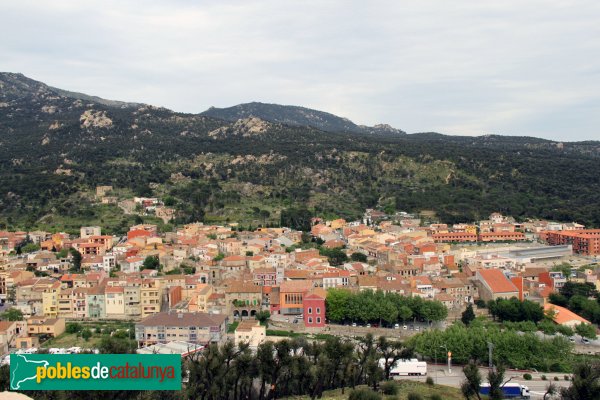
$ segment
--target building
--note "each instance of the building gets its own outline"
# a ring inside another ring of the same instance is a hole
[[[573,328],[578,325],[582,323],[587,324],[591,324],[591,322],[563,307],[551,304],[544,304],[544,312],[553,312],[553,318],[554,322],[560,325],[564,325]]]
[[[32,317],[31,317],[27,319],[27,333],[30,335],[36,334],[39,335],[45,335],[53,337],[56,337],[60,335],[65,332],[65,319],[61,318]]]
[[[454,242],[476,242],[478,238],[477,234],[473,233],[465,232],[447,232],[445,233],[436,233],[432,235],[432,237],[435,243]]]
[[[17,336],[18,336],[17,323],[16,321],[0,321],[0,353],[5,354],[9,352],[9,347],[14,347]]]
[[[260,325],[259,321],[255,320],[246,320],[240,322],[236,328],[234,335],[235,335],[234,340],[236,347],[243,343],[248,343],[251,348],[255,348],[259,346],[266,338],[266,327]]]
[[[221,343],[226,339],[227,321],[227,316],[222,314],[192,313],[183,313],[182,312],[161,312],[147,317],[135,325],[135,337],[138,342],[145,345],[175,341],[181,341],[204,344],[213,343]]]
[[[481,299],[487,301],[502,298],[508,299],[514,297],[519,298],[519,290],[506,276],[500,269],[482,269],[475,272],[476,279],[479,284],[479,294]]]
[[[303,317],[304,323],[307,328],[321,328],[325,326],[326,320],[326,306],[325,302],[326,296],[326,292],[321,289],[315,289],[303,296]]]
[[[80,237],[83,239],[88,238],[92,236],[100,236],[101,234],[101,227],[97,226],[90,226],[88,227],[81,227],[80,230]]]
[[[600,229],[582,229],[579,230],[544,231],[540,234],[540,238],[545,239],[548,244],[553,245],[572,245],[573,251],[576,253],[584,255],[600,255]]]
[[[312,281],[299,280],[297,281],[286,281],[281,284],[279,290],[280,297],[279,302],[279,310],[280,314],[291,315],[297,315],[303,312],[303,296],[312,289]]]

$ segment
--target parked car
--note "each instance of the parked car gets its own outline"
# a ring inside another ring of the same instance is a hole
[[[369,322],[366,326],[367,328],[371,328],[371,324]]]
[[[398,323],[396,323],[393,328],[395,329],[399,329],[400,327]]]
[[[408,329],[407,325],[403,325],[403,330],[407,330]]]
[[[590,342],[590,340],[586,338],[582,338],[582,343],[587,344],[591,343]]]
[[[357,324],[356,323],[352,323],[352,327],[357,327]]]

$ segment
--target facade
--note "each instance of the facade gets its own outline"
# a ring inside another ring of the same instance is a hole
[[[506,276],[501,270],[495,269],[488,269],[486,270],[477,270],[475,275],[479,285],[479,292],[480,298],[486,301],[502,298],[508,299],[514,297],[519,298],[519,290]]]
[[[86,303],[88,312],[87,317],[92,318],[105,318],[106,316],[105,300],[104,287],[94,287],[88,289],[86,296]]]
[[[192,313],[161,312],[145,318],[135,325],[135,330],[136,340],[143,345],[158,343],[164,343],[174,341],[185,341],[185,342],[206,344],[211,343],[220,343],[226,340],[227,322],[227,316],[222,314]]]
[[[259,322],[255,320],[247,320],[245,321],[241,321],[236,328],[234,335],[234,342],[236,346],[238,346],[243,343],[248,343],[251,348],[255,348],[265,341],[266,337],[266,326],[261,326]]]
[[[142,284],[140,291],[141,307],[141,313],[142,319],[150,315],[158,313],[161,310],[162,298],[160,291],[160,281],[153,279],[143,279]]]
[[[46,335],[56,337],[64,333],[65,329],[65,319],[61,318],[32,317],[27,319],[27,331],[29,335],[37,334],[38,335]]]
[[[549,231],[543,232],[540,236],[544,238],[549,245],[572,245],[574,252],[583,255],[600,255],[600,229],[583,229],[581,230],[575,230]]]
[[[431,235],[435,243],[454,242],[476,242],[478,238],[476,233],[462,232],[448,232],[444,233],[438,233]]]
[[[307,328],[320,328],[325,326],[326,318],[326,306],[325,301],[326,295],[323,290],[315,290],[306,294],[303,298],[303,317],[304,323]]]

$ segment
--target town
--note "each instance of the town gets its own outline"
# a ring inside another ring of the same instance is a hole
[[[568,282],[590,283],[599,289],[600,230],[585,229],[581,224],[544,221],[516,222],[514,218],[495,213],[486,220],[449,226],[442,223],[424,224],[420,217],[404,213],[387,214],[378,210],[366,210],[362,221],[312,219],[310,232],[296,231],[286,227],[258,228],[253,231],[239,230],[236,223],[221,226],[192,223],[163,234],[158,233],[156,225],[142,224],[132,226],[123,238],[103,234],[100,226],[82,226],[78,237],[64,233],[32,232],[0,232],[0,300],[3,310],[13,310],[22,316],[19,321],[0,321],[0,350],[4,353],[38,347],[46,340],[63,336],[70,321],[129,321],[135,324],[135,331],[130,333],[140,347],[167,344],[176,341],[203,345],[224,342],[233,331],[236,339],[249,339],[255,347],[267,338],[266,328],[257,322],[261,314],[282,329],[301,332],[338,332],[335,327],[345,323],[356,329],[394,329],[400,331],[383,334],[400,335],[436,326],[443,327],[458,319],[468,306],[499,299],[526,299],[555,310],[554,322],[571,327],[592,322],[561,306],[550,304],[549,298]],[[339,288],[355,293],[370,291],[421,299],[441,307],[443,311],[430,315],[417,315],[410,309],[402,314],[393,312],[391,317],[329,314],[327,295]]]

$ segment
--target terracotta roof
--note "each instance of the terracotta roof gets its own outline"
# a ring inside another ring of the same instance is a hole
[[[499,293],[518,292],[517,288],[504,274],[501,270],[495,269],[481,269],[476,271],[487,284],[491,291],[495,293]]]
[[[0,332],[4,332],[5,331],[9,328],[14,324],[17,322],[15,321],[0,321]]]
[[[590,321],[589,321],[567,309],[563,307],[551,304],[545,304],[544,309],[545,311],[552,310],[555,312],[553,320],[558,324],[563,324],[567,323],[571,321],[578,321],[579,323],[583,323],[590,324]]]
[[[254,328],[258,326],[259,326],[259,322],[256,320],[246,320],[239,322],[239,323],[235,330],[238,331],[250,331]]]
[[[262,293],[262,287],[251,283],[241,282],[234,282],[226,289],[226,293]]]
[[[188,326],[205,327],[220,326],[228,316],[222,314],[192,313],[186,313],[162,312],[160,313],[154,314],[142,320],[137,324],[144,326],[180,326],[184,327]]]
[[[281,283],[280,288],[280,293],[287,292],[305,292],[309,291],[312,287],[312,282],[304,280],[297,280],[295,281],[285,281]]]
[[[311,272],[307,270],[289,269],[285,269],[284,274],[285,278],[294,279],[305,279],[309,276]]]

